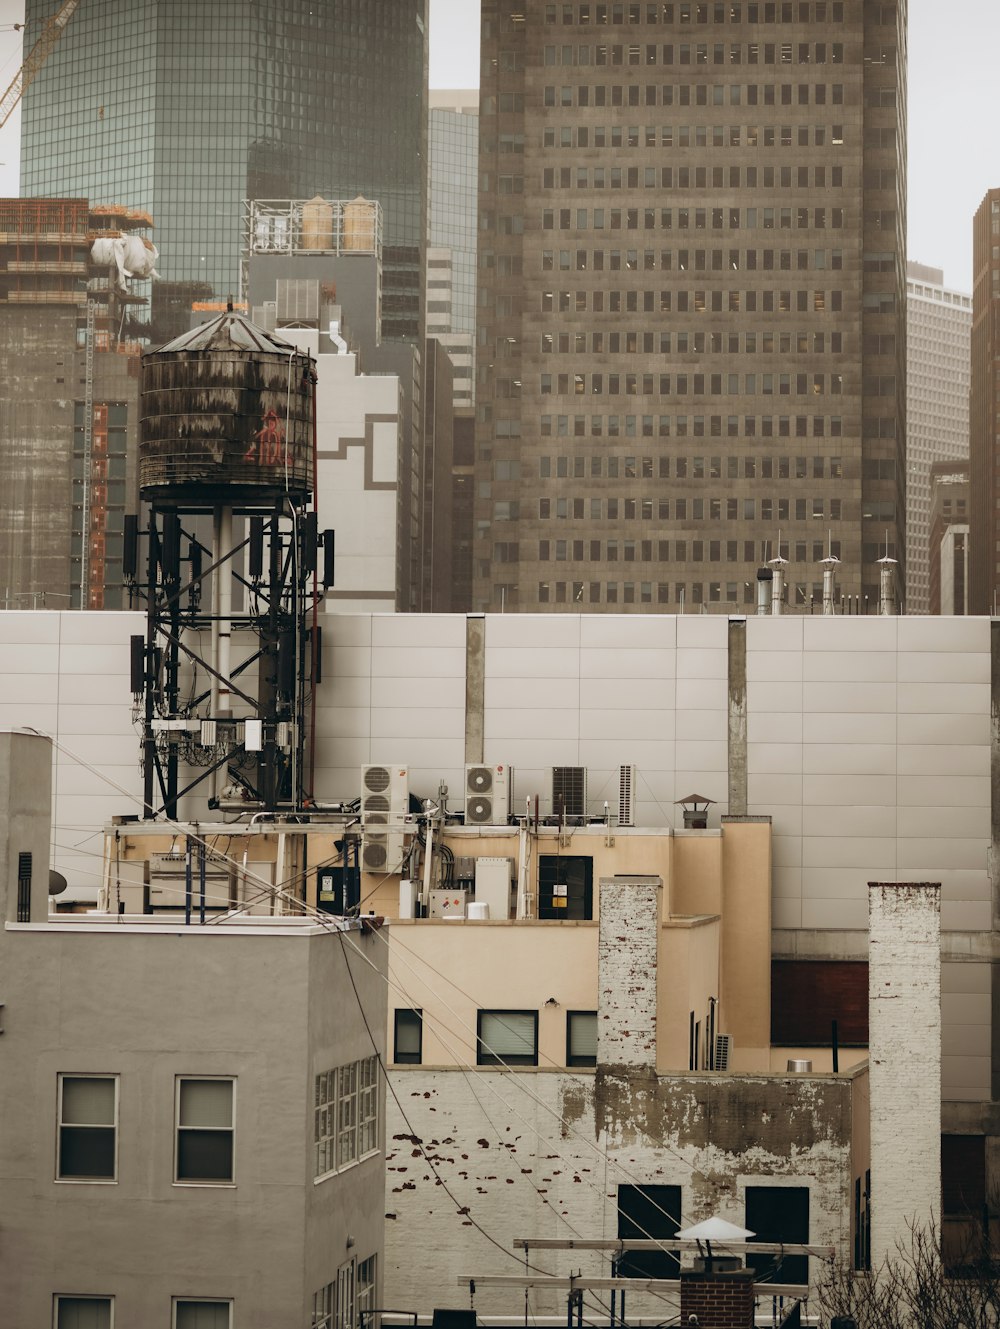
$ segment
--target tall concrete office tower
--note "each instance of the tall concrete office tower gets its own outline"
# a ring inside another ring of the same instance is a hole
[[[175,0],[86,0],[25,97],[22,124],[21,195],[83,196],[144,209],[156,217],[163,280],[154,291],[154,323],[159,337],[186,323],[192,297],[237,292],[244,198],[351,198],[360,193],[381,203],[384,221],[387,319],[419,309],[426,201],[427,0],[214,0],[204,5]],[[26,50],[53,9],[50,0],[26,0]]]
[[[905,388],[905,194],[906,4],[861,4],[859,0],[683,0],[677,3],[520,3],[484,0],[482,18],[475,608],[632,611],[750,605],[758,564],[780,553],[786,558],[790,608],[821,600],[821,559],[830,549],[840,557],[840,589],[862,610],[878,601],[878,560],[888,550],[903,572]]]
[[[989,190],[975,214],[973,229],[973,285],[969,429],[970,433],[970,514],[969,612],[973,614],[996,613],[1000,583],[1000,511],[997,506],[1000,484],[996,469],[1000,455],[1000,429],[997,422],[997,395],[1000,390],[1000,188]]]
[[[969,368],[972,303],[971,296],[945,288],[942,270],[911,262],[907,264],[907,296],[906,611],[911,614],[930,613],[930,557],[932,492],[931,469],[935,462],[967,461],[969,453]]]

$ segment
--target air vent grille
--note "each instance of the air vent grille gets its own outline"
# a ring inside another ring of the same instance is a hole
[[[717,1034],[715,1042],[715,1048],[714,1069],[718,1071],[728,1071],[732,1047],[732,1036],[727,1034]]]
[[[587,790],[587,773],[585,767],[552,767],[552,811],[554,816],[581,817],[586,816]]]

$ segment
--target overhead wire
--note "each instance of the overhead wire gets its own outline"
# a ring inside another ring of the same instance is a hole
[[[632,1174],[625,1166],[579,1132],[575,1130],[564,1116],[531,1091],[524,1090],[528,1097],[532,1099],[545,1111],[556,1118],[562,1127],[581,1140],[597,1154],[598,1158],[602,1159],[606,1166],[610,1165],[614,1167],[632,1183],[642,1187],[644,1183]],[[282,897],[289,903],[293,904],[298,914],[312,916],[324,926],[328,926],[328,915],[307,905],[305,901],[289,894],[282,886],[276,883],[272,886],[264,882],[256,894],[257,899]],[[104,779],[106,783],[120,792],[134,802],[141,803],[139,799],[129,791],[120,785],[104,772],[93,766],[54,737],[31,727],[25,727],[28,732],[33,732],[49,739],[57,749],[77,762],[85,768]],[[203,844],[213,852],[218,852],[208,845],[207,840],[196,832],[191,832],[189,827],[174,819],[165,819],[162,825],[167,826],[175,825],[192,839]],[[449,983],[457,991],[479,1009],[479,1003],[474,998],[428,962],[424,960],[428,968],[444,981]],[[215,925],[223,922],[230,918],[246,912],[248,901],[244,901],[243,905],[238,909],[225,912],[214,917],[209,925]],[[673,1222],[679,1222],[683,1220],[683,1211],[678,1215],[671,1214],[650,1197],[647,1191],[647,1198],[653,1207]],[[510,1068],[502,1058],[486,1045],[484,1041],[477,1036],[478,1041],[497,1058],[497,1065],[509,1072]],[[284,881],[294,885],[304,878],[307,872],[296,871]],[[687,1160],[669,1146],[665,1146],[666,1152],[671,1154],[681,1162],[686,1169],[690,1166]],[[389,871],[364,899],[368,898],[387,880],[396,873]],[[440,994],[435,993],[446,1010],[458,1020],[458,1015],[449,1004],[441,999]],[[221,855],[223,859],[239,870],[243,869],[242,865],[227,855]],[[341,944],[343,945],[343,932],[338,928],[335,934],[341,937]],[[510,1111],[515,1111],[506,1100],[501,1100]],[[535,1128],[533,1128],[541,1141],[546,1138]],[[645,1232],[646,1238],[656,1241],[660,1240]],[[403,943],[397,941],[397,945],[403,950],[408,950]],[[355,948],[356,952],[368,963],[372,963]],[[323,865],[333,862],[333,858],[325,860]],[[314,864],[310,870],[314,870],[319,865]],[[419,979],[412,967],[407,965],[415,975]],[[551,1064],[555,1065],[551,1058],[547,1058]],[[97,855],[95,851],[94,856],[99,856],[103,859],[103,855]],[[374,934],[381,937],[379,931]],[[381,938],[388,945],[388,940]],[[386,983],[390,982],[386,975]],[[403,995],[407,996],[404,990]]]

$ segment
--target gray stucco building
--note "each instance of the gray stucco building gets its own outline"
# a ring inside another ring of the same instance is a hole
[[[70,1329],[136,1325],[236,1329],[305,1323],[328,1329],[379,1303],[383,1221],[384,1079],[379,1070],[386,1021],[385,946],[332,920],[325,927],[305,917],[270,916],[185,926],[182,913],[160,921],[108,913],[48,922],[48,857],[52,746],[37,734],[0,733],[0,1016],[0,1195],[0,1277],[5,1323]]]

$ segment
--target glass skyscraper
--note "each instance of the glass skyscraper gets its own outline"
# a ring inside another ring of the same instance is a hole
[[[154,286],[154,308],[184,307],[186,294],[223,296],[238,289],[243,198],[370,197],[383,208],[385,245],[420,251],[426,231],[426,0],[86,0],[24,98],[21,187],[24,196],[82,196],[148,210],[155,219],[163,282]],[[51,0],[27,0],[25,49],[30,49],[52,9]]]

